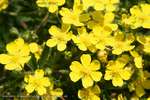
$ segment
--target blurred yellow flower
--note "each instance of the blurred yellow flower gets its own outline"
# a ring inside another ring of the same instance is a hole
[[[93,40],[92,35],[93,34],[88,33],[85,27],[81,27],[83,28],[79,28],[78,31],[78,35],[76,35],[78,36],[74,35],[72,37],[73,42],[77,45],[79,49],[83,51],[87,51],[88,49],[93,52],[97,51],[96,50],[95,46],[92,44],[92,38]]]
[[[70,25],[63,24],[61,29],[55,26],[51,26],[50,30],[49,28],[49,32],[52,36],[51,39],[49,39],[46,43],[48,47],[53,47],[57,45],[57,49],[60,51],[61,51],[65,50],[67,46],[66,47],[67,42],[71,40],[72,34],[72,32],[68,32],[70,29]]]
[[[129,80],[132,74],[132,72],[130,68],[125,67],[128,62],[127,59],[128,61],[128,57],[125,55],[121,55],[123,56],[119,58],[115,61],[109,61],[106,67],[106,69],[104,79],[107,80],[112,80],[112,81],[113,86],[117,87],[115,86],[121,86],[119,87],[123,86],[123,80]],[[125,61],[122,60],[123,58],[124,60]]]
[[[105,10],[109,12],[116,10],[116,6],[119,2],[119,0],[82,0],[84,8],[84,10],[86,10],[90,7],[92,7],[96,10]]]
[[[80,0],[74,0],[74,2],[73,9],[71,10],[67,8],[63,8],[60,10],[60,14],[62,17],[62,19],[63,23],[68,24],[72,24],[76,26],[83,26],[84,24],[80,22],[80,15],[83,11],[83,9],[81,8],[83,8],[80,2]]]
[[[39,46],[41,45],[39,45],[35,42],[33,42],[29,44],[29,46],[31,53],[33,53],[34,54],[36,59],[39,60],[40,58],[40,56],[42,52],[42,48]]]
[[[35,90],[39,95],[43,95],[46,94],[47,90],[45,89],[51,85],[50,81],[48,77],[44,77],[44,71],[42,69],[38,69],[36,70],[34,75],[26,75],[24,79],[24,80],[26,83],[25,88],[28,94],[30,94]]]
[[[8,6],[8,2],[9,4],[8,0],[0,0],[0,11],[7,8]]]
[[[53,13],[57,11],[59,6],[63,6],[61,5],[65,4],[65,0],[37,0],[36,2],[39,7],[44,7],[48,8],[49,12]]]
[[[82,100],[100,100],[99,94],[100,96],[101,91],[98,85],[95,85],[95,86],[87,88],[82,89],[78,91],[78,97]]]
[[[115,36],[114,37],[111,41],[112,41],[111,44],[111,45],[113,48],[113,49],[112,53],[118,55],[122,54],[123,52],[132,50],[135,46],[130,44],[135,40],[131,38],[132,39],[127,38],[124,33],[120,32],[116,32]]]
[[[130,15],[128,19],[126,19],[125,23],[130,25],[132,29],[135,29],[140,27],[147,28],[149,29],[150,27],[150,4],[145,4],[147,3],[144,4],[136,5],[131,8],[130,9],[131,17]]]
[[[138,52],[134,51],[130,51],[130,53],[134,58],[134,62],[136,67],[139,68],[143,68],[142,60],[142,56],[139,55]]]
[[[143,45],[143,50],[144,52],[149,54],[150,52],[150,36],[148,35],[149,36],[140,35],[138,36],[137,37],[137,41]]]
[[[27,63],[30,59],[30,55],[29,57],[30,51],[28,44],[24,43],[24,40],[21,38],[19,38],[14,41],[8,44],[7,43],[6,49],[8,53],[6,54],[0,54],[0,63],[5,64],[5,69],[10,70],[22,70],[22,67],[23,69],[25,63]]]
[[[62,96],[63,94],[63,90],[60,88],[58,88],[54,89],[54,83],[52,81],[50,86],[49,86],[47,94],[42,97],[42,100],[57,100],[57,98]]]
[[[80,57],[81,63],[77,61],[73,61],[71,65],[70,66],[71,71],[69,75],[72,81],[75,82],[76,82],[80,79],[82,79],[82,84],[84,88],[89,88],[87,87],[93,86],[95,80],[96,82],[100,81],[101,77],[102,77],[102,73],[99,71],[98,71],[100,68],[100,64],[98,60],[95,60],[91,61],[91,56],[88,54],[84,54]]]
[[[150,78],[149,80],[150,76],[150,73],[147,71],[143,71],[142,69],[137,72],[138,77],[134,80],[131,82],[130,83],[128,86],[130,92],[135,91],[135,92],[138,97],[142,97],[145,93],[145,90],[143,89],[150,89]]]

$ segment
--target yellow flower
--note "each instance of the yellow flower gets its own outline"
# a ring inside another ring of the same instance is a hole
[[[142,35],[144,36],[140,35],[142,36],[137,36],[137,41],[143,45],[144,46],[143,51],[149,54],[150,52],[150,36],[146,36]]]
[[[109,12],[114,11],[115,11],[117,7],[117,4],[121,1],[119,0],[105,0],[105,7],[106,11],[111,11]]]
[[[96,10],[100,10],[113,11],[116,9],[116,4],[120,3],[119,2],[119,0],[82,0],[83,4],[84,10],[86,10],[90,7],[92,7]]]
[[[72,32],[68,32],[70,28],[70,25],[67,25],[63,24],[61,29],[55,26],[53,26],[49,29],[49,33],[52,35],[51,39],[49,39],[46,43],[48,47],[53,47],[57,45],[57,49],[60,51],[62,51],[66,49],[66,45],[69,40],[71,40]]]
[[[57,100],[57,98],[62,96],[63,94],[63,90],[60,88],[58,88],[54,89],[54,84],[53,81],[49,87],[47,94],[42,97],[42,100]]]
[[[136,95],[139,97],[141,97],[146,93],[144,89],[150,89],[150,82],[149,77],[150,79],[150,73],[147,71],[140,70],[137,72],[138,76],[136,79],[131,82],[130,83],[128,86],[130,92],[135,91]]]
[[[101,27],[94,27],[92,33],[93,33],[93,37],[90,38],[94,40],[90,41],[95,45],[96,48],[100,50],[103,50],[107,47],[105,46],[110,46],[112,41],[113,40],[111,35],[109,34],[106,33],[108,32],[101,33],[101,30],[99,28]]]
[[[63,6],[61,5],[65,4],[65,0],[37,0],[36,2],[39,7],[44,7],[48,8],[49,12],[53,13],[57,11],[59,6]]]
[[[148,28],[149,30],[150,26],[150,16],[149,18],[150,14],[150,4],[142,4],[138,5],[140,6],[136,5],[131,8],[130,9],[131,16],[128,18],[126,22],[128,22],[125,24],[129,24],[133,30],[134,29],[135,29],[139,27]]]
[[[63,23],[68,24],[72,24],[76,26],[83,26],[84,24],[80,22],[80,14],[81,14],[83,10],[82,11],[82,6],[80,2],[80,0],[74,0],[74,5],[72,10],[71,10],[67,8],[63,8],[60,10],[60,14],[62,17],[62,19]]]
[[[26,91],[30,94],[31,93],[35,90],[39,95],[43,95],[46,94],[46,88],[50,86],[51,84],[48,77],[44,77],[44,71],[42,69],[38,69],[36,70],[34,75],[29,75],[25,76],[24,80],[26,83],[25,87]]]
[[[92,36],[90,36],[91,40],[91,41],[95,46],[97,49],[104,50],[106,46],[110,46],[113,41],[111,40],[113,40],[111,35],[113,31],[117,30],[118,27],[117,24],[114,24],[112,23],[114,19],[114,14],[110,12],[108,12],[104,14],[103,13],[103,12],[98,11],[94,11],[94,13],[93,11],[91,15],[92,17],[94,19],[89,21],[87,27],[88,25],[88,28],[92,29]]]
[[[127,100],[127,98],[121,94],[119,94],[117,98],[117,100]]]
[[[34,54],[36,59],[39,60],[40,56],[42,52],[42,47],[41,49],[40,45],[36,44],[38,43],[33,42],[29,44],[29,46],[31,53],[33,53]]]
[[[5,64],[5,69],[10,70],[22,70],[22,67],[23,69],[25,63],[27,63],[30,59],[30,55],[29,57],[30,51],[29,47],[25,42],[24,44],[24,40],[21,38],[19,38],[14,41],[8,44],[7,43],[6,49],[8,53],[6,54],[0,54],[0,63]]]
[[[8,6],[8,2],[9,4],[8,0],[0,0],[0,11],[7,8]]]
[[[91,61],[91,56],[88,54],[83,54],[80,59],[81,61],[81,63],[77,61],[73,61],[71,65],[70,66],[71,71],[69,75],[72,81],[75,82],[76,82],[80,79],[82,79],[82,84],[84,88],[86,88],[92,86],[93,86],[95,80],[96,82],[100,81],[101,77],[102,77],[102,73],[98,71],[100,68],[100,64],[98,60],[95,60]]]
[[[114,19],[115,17],[114,13],[110,12],[108,12],[104,13],[100,11],[95,11],[91,13],[92,19],[94,20],[90,20],[87,24],[88,28],[92,29],[96,27],[98,27],[100,32],[104,34],[111,34],[111,32],[117,30],[118,27],[117,24],[113,24]]]
[[[129,70],[131,69],[124,66],[126,65],[128,61],[126,60],[130,59],[125,55],[121,55],[123,56],[119,58],[115,61],[109,61],[106,67],[106,69],[104,79],[107,80],[112,80],[113,87],[114,86],[121,86],[119,87],[123,86],[123,80],[129,80],[132,74],[131,70]]]
[[[126,37],[124,34],[125,33],[119,32],[117,32],[114,37],[115,38],[110,41],[112,41],[111,44],[112,42],[111,47],[112,45],[113,49],[112,53],[118,55],[122,54],[123,52],[132,50],[135,46],[130,44],[135,40],[131,38],[131,39]]]
[[[101,91],[98,85],[95,85],[95,86],[87,88],[82,89],[78,91],[78,97],[82,100],[100,100],[99,93],[100,95]]]
[[[134,58],[134,62],[136,67],[139,68],[143,68],[142,61],[142,56],[139,55],[138,52],[134,51],[130,51],[130,53]]]
[[[87,51],[87,49],[88,49],[93,52],[97,51],[96,50],[95,46],[93,45],[91,41],[92,41],[92,34],[91,34],[87,32],[85,27],[81,27],[83,28],[79,28],[78,31],[78,35],[77,36],[73,35],[72,38],[73,42],[77,45],[79,49],[83,51]]]

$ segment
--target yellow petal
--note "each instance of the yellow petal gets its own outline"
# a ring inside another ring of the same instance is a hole
[[[42,0],[37,0],[36,3],[39,7],[48,7],[49,6],[48,1]]]
[[[82,84],[84,88],[87,88],[93,86],[94,83],[91,77],[87,75],[85,75],[82,79]]]
[[[5,64],[7,64],[11,62],[11,56],[10,56],[6,54],[0,54],[0,63]]]
[[[82,43],[78,44],[77,44],[79,49],[83,51],[86,51],[87,49],[87,47]]]
[[[106,13],[104,17],[105,19],[105,23],[109,23],[113,21],[114,19],[114,14],[111,12],[107,13]]]
[[[134,57],[135,66],[138,68],[143,68],[142,59],[142,57],[140,56],[135,58]]]
[[[101,65],[100,66],[100,62],[97,60],[93,60],[90,65],[90,68],[88,69],[93,70],[99,70]]]
[[[150,89],[150,80],[144,80],[142,83],[143,87],[146,89]]]
[[[66,24],[62,24],[62,27],[61,28],[64,33],[66,33],[70,30],[71,26],[71,25]]]
[[[46,88],[38,86],[40,87],[36,88],[36,92],[37,91],[39,95],[43,95],[46,94]]]
[[[143,96],[145,93],[144,89],[141,85],[137,85],[135,89],[136,95],[139,97]]]
[[[46,43],[47,46],[49,47],[53,47],[57,45],[57,41],[54,37],[53,39],[49,39]]]
[[[112,78],[112,72],[110,71],[106,71],[105,74],[104,79],[107,80],[111,80]]]
[[[21,38],[19,38],[14,41],[18,48],[21,48],[24,44],[24,40]]]
[[[80,58],[80,59],[82,63],[85,67],[89,67],[87,66],[90,65],[91,61],[91,56],[88,54],[83,54]]]
[[[33,53],[38,52],[39,48],[38,44],[34,42],[32,43],[30,43],[29,46],[31,52]]]
[[[63,43],[58,43],[57,45],[57,49],[60,51],[62,51],[66,49],[66,43],[62,42]]]
[[[55,36],[61,32],[61,30],[56,26],[54,25],[49,28],[49,33],[54,36]]]
[[[116,8],[116,6],[111,4],[110,4],[106,6],[106,10],[109,12],[111,12],[115,10]]]
[[[118,77],[113,77],[112,82],[115,87],[117,86],[121,86],[119,87],[123,86],[123,79],[122,81],[121,77],[117,76]]]
[[[143,27],[149,29],[150,29],[150,21],[148,22],[143,23]]]
[[[28,45],[26,44],[25,43],[21,49],[20,47],[20,51],[18,53],[22,56],[28,56],[30,53],[30,49]]]
[[[35,88],[33,85],[29,84],[25,86],[25,88],[29,94],[33,92]]]
[[[62,8],[59,13],[61,14],[59,15],[65,16],[70,14],[70,10],[67,8]]]
[[[26,56],[28,57],[19,57],[18,62],[20,64],[23,66],[24,66],[24,64],[28,62],[30,60],[31,56]]]
[[[120,75],[124,80],[129,80],[132,74],[131,70],[129,69],[124,69],[123,71],[119,71],[121,72]]]
[[[96,81],[100,81],[102,76],[102,73],[97,71],[98,72],[91,72],[90,74],[93,80]]]
[[[43,86],[47,87],[51,85],[50,81],[48,77],[44,77],[39,81],[42,83],[39,83]]]
[[[9,54],[13,54],[14,55],[18,54],[18,49],[17,45],[13,42],[12,42],[8,44],[7,43],[6,48]]]
[[[112,53],[118,55],[120,55],[123,51],[123,50],[118,48],[117,50],[117,48],[113,50]]]
[[[98,85],[95,85],[95,86],[91,88],[91,90],[94,94],[98,95],[102,92],[101,91]]]
[[[5,69],[9,70],[22,69],[22,67],[18,64],[14,63],[10,63],[5,65]]]
[[[37,69],[35,72],[35,76],[39,78],[42,78],[44,75],[44,71],[41,69]]]
[[[52,13],[56,12],[58,10],[58,6],[55,4],[50,4],[49,8],[48,6],[48,11]]]
[[[104,4],[100,3],[96,3],[94,7],[96,10],[104,10]]]
[[[76,61],[74,61],[72,62],[70,67],[71,71],[76,72],[80,72],[83,66],[78,62]]]
[[[61,88],[58,88],[52,91],[50,91],[50,95],[54,96],[59,97],[63,95],[63,92]]]
[[[70,77],[73,82],[77,82],[83,75],[79,72],[78,73],[76,72],[70,72],[69,77],[70,75]]]
[[[89,100],[100,100],[100,97],[96,95],[94,95],[90,97],[91,99]]]
[[[60,6],[64,4],[65,2],[65,0],[57,0],[57,4]]]
[[[87,95],[87,94],[86,90],[82,89],[83,90],[79,90],[78,93],[78,97],[81,99],[85,99]]]

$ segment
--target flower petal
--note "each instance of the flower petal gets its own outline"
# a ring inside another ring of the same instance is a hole
[[[53,47],[57,45],[57,40],[54,38],[50,39],[46,42],[46,44],[48,47]]]
[[[83,75],[82,74],[78,72],[79,73],[74,72],[70,72],[69,77],[70,75],[70,77],[73,82],[77,82]]]
[[[112,72],[110,71],[106,71],[105,74],[104,79],[107,80],[111,80],[112,78]]]
[[[102,76],[102,73],[97,71],[98,72],[91,72],[90,74],[93,80],[96,81],[100,81]]]
[[[93,70],[99,70],[100,68],[100,62],[97,60],[93,60],[90,65],[90,68],[88,69]]]
[[[5,64],[7,64],[11,62],[11,56],[10,56],[6,54],[0,54],[0,63]]]
[[[18,64],[14,63],[10,63],[5,65],[5,69],[10,70],[16,70],[14,69],[18,70],[21,70],[23,68]]]
[[[42,78],[44,75],[44,71],[41,69],[37,69],[35,72],[35,76],[39,78]]]
[[[130,78],[132,73],[130,69],[123,69],[125,70],[121,71],[120,75],[122,79],[123,78],[125,80],[129,80]]]
[[[93,86],[94,83],[91,77],[87,75],[85,75],[82,79],[82,84],[84,88],[89,88],[87,87]]]
[[[62,51],[66,49],[66,45],[65,42],[61,42],[63,43],[59,43],[57,46],[57,49],[60,51]]]
[[[80,59],[82,63],[85,67],[89,67],[87,66],[90,65],[91,61],[91,56],[88,54],[83,54]]]
[[[119,87],[123,86],[123,81],[121,77],[117,76],[118,77],[113,77],[112,82],[113,85],[116,86],[121,86]]]
[[[81,68],[82,70],[82,66],[78,61],[74,61],[72,62],[70,67],[71,71],[76,72],[80,72]]]
[[[39,95],[43,95],[46,94],[46,88],[45,88],[41,86],[42,87],[39,87],[35,90],[37,91]]]
[[[32,93],[34,91],[35,87],[33,85],[29,84],[25,86],[25,88],[28,93]]]

